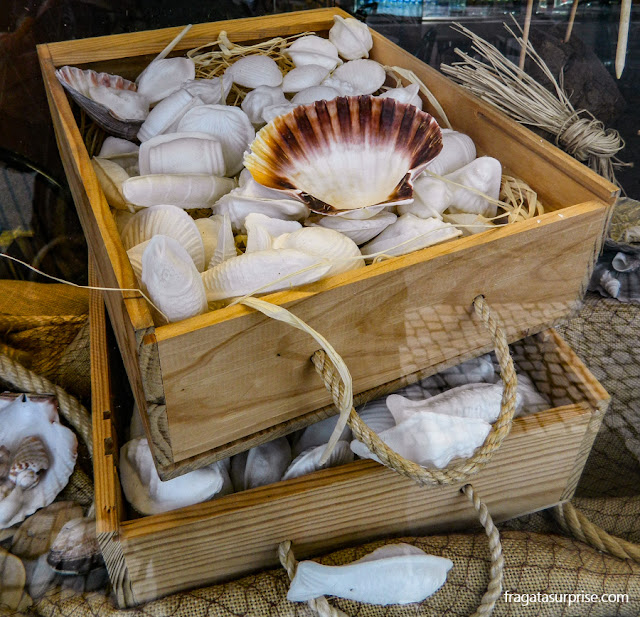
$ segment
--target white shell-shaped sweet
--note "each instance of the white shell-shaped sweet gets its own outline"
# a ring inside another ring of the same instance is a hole
[[[153,61],[140,75],[136,81],[139,93],[149,99],[152,104],[162,100],[178,90],[184,83],[195,78],[195,63],[189,58],[178,57],[174,58],[165,58]]]
[[[441,219],[444,212],[449,206],[451,202],[453,193],[456,188],[437,178],[434,178],[427,174],[423,174],[416,179],[414,183],[414,198],[412,203],[399,205],[397,209],[400,215],[410,214],[418,217],[424,219],[436,218]]]
[[[217,246],[219,230],[224,220],[223,216],[218,215],[207,218],[202,218],[195,220],[196,226],[200,232],[202,238],[204,249],[204,263],[208,264],[213,256]]]
[[[112,214],[114,218],[119,235],[122,235],[123,230],[134,215],[134,212],[127,210],[113,210]]]
[[[138,171],[137,167],[138,159],[139,146],[127,140],[116,137],[109,136],[104,141],[97,158],[106,159],[118,164],[130,175],[137,175]],[[135,169],[135,174],[130,170]]]
[[[273,105],[268,106],[263,109],[262,118],[265,123],[269,123],[275,118],[290,112],[290,111],[297,106],[292,103],[289,102],[285,103]]]
[[[194,131],[208,133],[212,135],[222,143],[227,171],[227,175],[231,176],[237,174],[242,168],[242,160],[244,152],[248,148],[255,136],[255,131],[248,117],[240,108],[223,105],[202,105],[189,110],[182,118],[177,127],[177,131]]]
[[[186,209],[211,207],[218,200],[235,187],[235,182],[229,178],[200,174],[152,174],[130,178],[123,183],[122,190],[125,200],[139,206],[149,206],[169,204],[181,207]]]
[[[295,105],[303,105],[312,103],[323,100],[331,100],[341,95],[340,92],[333,88],[322,85],[319,86],[313,86],[300,91],[293,97],[292,102]]]
[[[139,167],[140,175],[157,174],[206,174],[216,176],[224,176],[226,171],[224,158],[221,143],[209,134],[196,132],[183,132],[158,135],[142,143],[139,154]]]
[[[286,93],[296,93],[307,88],[319,85],[329,74],[329,69],[323,66],[311,64],[307,64],[293,69],[284,76],[282,84],[282,91]]]
[[[248,88],[256,88],[262,86],[267,86],[276,87],[282,84],[283,76],[276,62],[268,56],[256,54],[248,56],[242,57],[234,62],[225,72],[225,76],[231,78],[237,85]]]
[[[422,100],[419,95],[419,86],[416,84],[411,84],[405,87],[393,88],[388,90],[381,94],[379,98],[392,98],[400,102],[415,105],[418,109],[422,109],[423,105]],[[443,144],[444,142],[444,132],[443,134]]]
[[[197,97],[195,97],[185,90],[179,90],[157,104],[151,111],[142,125],[137,135],[140,142],[143,142],[155,136],[165,132],[172,132],[168,130],[185,115],[186,112],[194,107],[202,104],[201,100]],[[180,129],[185,131],[190,129]]]
[[[329,31],[329,39],[337,48],[340,56],[347,60],[353,60],[363,58],[368,58],[369,52],[373,45],[372,36],[367,25],[354,18],[344,18],[335,14],[334,19],[334,24]]]
[[[265,108],[280,105],[287,104],[288,102],[281,88],[268,86],[259,86],[246,95],[241,105],[241,109],[246,113],[250,121],[254,124],[264,124],[263,113]]]
[[[551,403],[546,396],[539,392],[530,377],[526,374],[518,373],[517,378],[517,400],[519,404],[514,417],[517,417],[538,412],[543,411],[552,407]]]
[[[386,73],[382,65],[372,60],[362,59],[349,61],[338,67],[332,74],[333,78],[352,84],[360,94],[372,94],[381,88],[386,79]]]
[[[108,108],[116,118],[124,121],[129,120],[136,120],[141,121],[145,120],[149,113],[149,100],[139,92],[124,90],[101,85],[89,86],[89,95],[92,100]]]
[[[223,78],[201,79],[196,79],[188,81],[183,84],[182,88],[191,94],[192,96],[197,97],[205,104],[210,105],[225,104],[228,95],[231,89],[233,82],[230,78],[226,78],[223,74]]]
[[[334,230],[321,227],[306,227],[292,233],[284,235],[274,241],[273,248],[282,249],[295,249],[331,263],[331,267],[326,276],[332,276],[356,269],[364,266],[364,261],[356,244],[348,237]]]
[[[443,176],[451,173],[463,167],[473,161],[476,157],[476,149],[473,140],[468,136],[462,133],[446,129],[442,129],[442,140],[443,146],[441,152],[427,165],[427,169],[435,174]]]
[[[470,359],[462,363],[443,370],[420,381],[419,383],[422,388],[432,392],[442,391],[462,385],[481,383],[497,383],[500,376],[496,373],[490,353],[485,355]]]
[[[229,216],[225,214],[223,215],[216,215],[215,217],[219,222],[218,231],[215,250],[208,263],[207,268],[212,268],[224,262],[237,256],[233,233]]]
[[[338,422],[339,415],[335,415],[310,425],[300,432],[299,438],[293,443],[292,454],[295,457],[299,456],[302,452],[313,448],[327,444]],[[352,437],[350,428],[346,425],[339,437],[340,441],[350,441]]]
[[[311,64],[325,67],[329,71],[333,70],[341,61],[338,56],[338,50],[329,40],[313,35],[308,35],[295,40],[287,49],[286,53],[290,56],[296,68],[302,66]]]
[[[286,598],[291,601],[307,601],[323,595],[330,595],[365,603],[380,605],[404,604],[422,601],[437,591],[445,582],[449,571],[453,566],[453,562],[445,558],[429,555],[417,548],[406,544],[385,545],[359,560],[343,566],[325,566],[312,561],[304,561],[299,563]]]
[[[319,263],[319,259],[303,252],[291,249],[278,249],[247,253],[227,260],[202,274],[208,301],[210,302],[257,293],[265,293],[284,289],[317,281],[325,276],[331,267],[330,263]]]
[[[290,465],[282,477],[282,480],[287,480],[309,474],[319,470],[342,465],[353,461],[353,454],[349,447],[349,443],[341,440],[337,442],[335,447],[328,459],[324,464],[320,464],[320,460],[326,449],[326,445],[322,445],[307,449],[299,454]]]
[[[328,216],[322,217],[311,225],[324,227],[335,230],[348,237],[358,245],[364,244],[379,234],[387,227],[396,221],[397,218],[395,214],[384,211],[368,219],[352,219],[341,216]]]
[[[464,237],[485,231],[494,227],[494,222],[478,214],[456,213],[444,213],[442,216],[443,221],[451,224],[458,228]]]
[[[349,82],[330,76],[323,80],[321,85],[323,86],[332,88],[338,92],[339,92],[340,96],[356,96],[362,94],[357,87],[353,84]]]
[[[371,430],[378,434],[392,427],[396,424],[394,419],[386,404],[386,397],[384,397],[368,402],[356,409],[360,417],[367,425]]]
[[[50,504],[66,485],[75,465],[77,453],[77,440],[73,432],[60,424],[56,407],[52,399],[30,398],[25,394],[13,400],[1,400],[0,405],[0,445],[7,449],[11,456],[15,456],[18,447],[25,438],[36,437],[44,443],[49,455],[49,467],[41,473],[38,483],[28,489],[24,489],[7,482],[6,491],[0,497],[0,530],[9,527],[23,520],[37,510]]]
[[[272,249],[273,243],[275,239],[284,234],[289,234],[302,228],[302,225],[296,221],[288,221],[269,217],[263,214],[257,213],[250,213],[246,218],[244,223],[247,233],[246,253]]]
[[[469,458],[485,440],[492,426],[482,419],[453,416],[423,411],[412,415],[404,422],[379,434],[380,438],[393,450],[405,458],[425,467],[445,468],[453,458]],[[350,446],[354,453],[364,458],[370,458],[379,462],[363,443],[353,440]]]
[[[174,239],[187,251],[199,272],[204,269],[204,249],[201,235],[194,221],[185,211],[173,205],[160,205],[143,209],[130,218],[124,227],[121,236],[126,251],[160,234]]]
[[[435,218],[423,219],[410,214],[404,214],[372,240],[360,249],[364,256],[382,253],[393,256],[402,255],[460,236],[461,232],[453,226]]]
[[[231,477],[236,491],[246,490],[278,482],[291,462],[292,458],[290,445],[286,437],[281,437],[234,456],[231,461]]]
[[[120,477],[125,497],[138,512],[148,515],[161,513],[208,500],[229,488],[230,483],[223,465],[216,463],[167,481],[160,480],[154,465],[151,453],[146,439],[135,439],[126,443],[120,450]]]
[[[111,207],[122,210],[129,209],[126,200],[123,195],[122,190],[123,183],[129,179],[129,174],[119,165],[111,160],[94,157],[92,163],[98,181],[105,195],[107,202]]]
[[[146,288],[153,303],[166,317],[171,322],[176,322],[206,312],[208,308],[202,279],[189,254],[177,241],[168,236],[156,235],[149,242],[143,253],[141,282]]]
[[[151,240],[147,240],[127,250],[127,255],[130,261],[133,270],[139,282],[141,282],[142,274],[142,257],[146,248]]]

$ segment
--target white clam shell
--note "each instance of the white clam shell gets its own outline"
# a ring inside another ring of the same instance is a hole
[[[343,566],[325,566],[312,561],[303,561],[298,564],[297,571],[287,594],[287,599],[291,601],[307,601],[323,595],[330,595],[365,603],[380,605],[404,604],[422,601],[437,591],[445,582],[449,571],[453,566],[453,562],[445,558],[429,555],[417,548],[407,544],[385,545],[359,560]]]
[[[231,79],[223,75],[223,78],[201,79],[196,79],[188,81],[183,84],[182,88],[191,94],[192,96],[197,97],[205,104],[210,105],[225,104],[233,83]]]
[[[299,454],[293,461],[282,476],[282,480],[287,480],[309,474],[319,470],[341,465],[348,463],[353,461],[353,454],[349,447],[349,443],[341,440],[337,442],[335,447],[329,458],[324,464],[320,464],[320,460],[327,446],[322,445],[307,449]]]
[[[264,108],[262,114],[262,118],[265,123],[269,123],[275,118],[290,112],[290,111],[297,106],[292,103],[289,102],[281,104],[271,105]]]
[[[293,97],[292,102],[295,105],[302,105],[314,103],[314,102],[324,100],[331,100],[341,95],[340,92],[337,90],[328,86],[321,85],[319,86],[313,86],[300,91]]]
[[[476,149],[473,140],[468,136],[462,133],[446,129],[442,129],[442,140],[443,146],[441,152],[427,165],[427,169],[435,174],[443,176],[451,173],[459,169],[472,162],[476,157]]]
[[[319,85],[329,74],[329,69],[323,66],[311,64],[307,64],[293,69],[284,76],[282,84],[282,91],[286,93],[296,93],[307,88]]]
[[[175,206],[167,205],[160,205],[143,209],[131,217],[124,227],[121,236],[126,251],[160,234],[173,238],[187,251],[199,272],[204,269],[204,248],[201,235],[193,219],[183,210]]]
[[[335,415],[310,425],[301,431],[297,440],[293,443],[292,454],[295,457],[299,456],[302,452],[318,446],[326,445],[331,437],[339,419],[339,415]],[[351,429],[346,425],[339,437],[341,441],[350,441],[352,437]]]
[[[215,176],[224,176],[226,171],[224,158],[221,143],[209,134],[194,132],[183,132],[158,135],[142,143],[139,154],[139,170],[141,175],[156,174],[207,174]]]
[[[146,288],[149,296],[154,304],[166,317],[171,322],[176,322],[206,312],[208,308],[202,279],[189,254],[176,240],[168,236],[160,235],[155,235],[149,242],[143,253],[141,282]]]
[[[259,86],[246,95],[241,105],[241,109],[246,113],[250,121],[254,124],[264,124],[263,117],[264,108],[287,104],[288,102],[281,88],[277,87],[263,86]]]
[[[146,439],[135,439],[124,444],[120,451],[120,476],[123,490],[127,499],[136,510],[142,514],[149,515],[170,511],[185,506],[206,501],[229,490],[230,480],[225,476],[226,471],[223,465],[215,464],[196,470],[167,481],[160,480],[154,465],[151,453]]]
[[[77,453],[77,440],[73,432],[60,424],[59,417],[53,400],[39,397],[29,398],[26,394],[11,400],[5,399],[0,401],[0,446],[4,446],[13,456],[23,440],[28,437],[39,438],[44,444],[49,454],[49,468],[41,474],[38,484],[26,490],[16,486],[8,485],[9,491],[0,498],[0,530],[9,527],[23,520],[37,510],[50,504],[66,485],[75,465]]]
[[[219,222],[218,231],[214,253],[208,263],[208,268],[212,268],[227,260],[237,256],[233,233],[229,216],[225,215],[215,215]]]
[[[347,60],[353,60],[361,58],[366,58],[373,45],[372,36],[367,25],[354,18],[344,18],[338,15],[334,15],[334,24],[329,31],[329,39],[336,47],[340,56]]]
[[[392,427],[396,424],[394,419],[386,404],[386,397],[367,402],[356,409],[360,417],[367,425],[371,430],[378,434]]]
[[[289,443],[286,437],[281,437],[234,456],[231,461],[231,477],[236,491],[246,490],[278,482],[291,462],[292,457]]]
[[[390,89],[381,94],[379,98],[392,98],[400,102],[414,105],[419,109],[423,108],[422,100],[419,95],[419,86],[416,84],[411,84],[405,87],[403,87]],[[444,132],[443,134],[443,145],[444,143]]]
[[[296,221],[288,221],[269,217],[260,213],[250,213],[246,218],[244,223],[247,233],[246,253],[249,253],[273,248],[273,242],[278,237],[301,229],[302,225]]]
[[[229,192],[236,186],[233,179],[202,174],[152,174],[130,178],[122,184],[122,191],[126,201],[139,206],[149,206],[169,204],[181,207],[186,209],[210,207],[224,195]]]
[[[139,93],[149,99],[152,104],[162,100],[178,90],[184,83],[195,78],[195,63],[189,58],[177,57],[158,59],[154,60],[140,75],[136,81]]]
[[[227,175],[231,176],[237,174],[242,168],[242,161],[243,155],[255,137],[255,131],[248,117],[240,108],[223,105],[202,105],[189,110],[182,118],[177,127],[177,131],[193,131],[211,134],[222,143],[227,171]]]
[[[243,57],[237,60],[225,71],[225,75],[232,79],[237,85],[248,88],[256,88],[262,86],[267,86],[276,87],[282,84],[283,76],[276,62],[268,56],[257,54]]]
[[[202,101],[185,90],[179,90],[158,103],[151,111],[142,125],[139,130],[137,136],[141,143],[155,136],[165,132],[172,132],[169,130],[176,122],[180,120],[185,113],[192,108],[202,104]]]
[[[333,78],[352,84],[359,94],[372,94],[381,88],[386,79],[386,73],[382,65],[375,61],[363,59],[349,61],[338,67],[332,74]]]
[[[317,281],[325,276],[331,267],[331,264],[319,263],[318,258],[293,249],[280,249],[246,253],[230,259],[204,272],[202,276],[209,302],[256,293],[265,293],[284,289]]]
[[[122,187],[124,182],[129,179],[129,174],[119,165],[111,160],[94,157],[91,161],[99,183],[105,195],[107,202],[111,207],[122,210],[129,209],[127,202],[122,192]]]
[[[335,230],[348,237],[358,245],[364,244],[379,234],[387,227],[396,221],[397,218],[395,214],[389,212],[383,211],[368,219],[352,219],[341,216],[328,216],[322,217],[311,225],[324,227]]]
[[[288,48],[286,52],[291,58],[294,63],[296,68],[310,64],[322,66],[330,71],[334,69],[341,61],[338,56],[338,49],[328,40],[315,35],[308,35],[295,40]]]
[[[89,86],[89,97],[94,101],[108,108],[116,118],[124,121],[129,120],[134,120],[141,121],[145,120],[149,113],[149,100],[139,92],[113,88],[103,85]]]
[[[372,240],[361,248],[361,252],[365,256],[381,253],[393,256],[402,255],[460,236],[461,232],[453,226],[435,218],[423,219],[410,214],[404,214]]]

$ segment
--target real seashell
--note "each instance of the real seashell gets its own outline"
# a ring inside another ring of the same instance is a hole
[[[23,520],[37,510],[50,504],[66,485],[75,465],[77,450],[77,440],[73,432],[60,424],[55,404],[52,399],[39,398],[31,400],[25,394],[0,409],[0,444],[14,454],[25,438],[34,437],[42,441],[45,445],[49,460],[49,468],[41,473],[39,482],[27,491],[15,486],[0,502],[0,528],[9,527]]]
[[[156,471],[146,438],[131,440],[122,446],[120,453],[120,476],[125,497],[138,512],[145,515],[161,513],[208,500],[228,489],[230,482],[223,466],[215,464],[204,467],[167,481],[161,481]]]
[[[347,60],[353,60],[361,58],[368,58],[369,52],[373,45],[372,36],[366,24],[361,22],[354,18],[344,18],[338,15],[334,15],[334,24],[329,31],[329,40],[335,45],[338,50],[339,55]]]
[[[183,84],[182,88],[191,94],[192,96],[197,97],[205,104],[210,105],[225,104],[227,98],[231,89],[233,80],[223,74],[222,78],[218,77],[210,79],[196,79],[188,81]]]
[[[236,187],[233,179],[202,174],[152,174],[130,178],[123,183],[122,192],[126,201],[136,205],[148,207],[158,205],[169,204],[181,207],[185,209],[210,207],[224,195]]]
[[[356,89],[358,93],[363,95],[372,94],[381,88],[386,79],[386,72],[382,65],[372,60],[362,59],[351,60],[336,68],[332,74],[332,78],[350,83]]]
[[[139,141],[143,142],[157,135],[167,132],[174,132],[173,127],[188,111],[197,106],[202,106],[202,101],[197,97],[193,96],[185,90],[179,90],[158,103],[149,114],[137,134]],[[179,129],[187,131],[190,129]]]
[[[476,157],[476,149],[473,140],[465,134],[447,129],[442,129],[442,140],[443,146],[441,152],[427,165],[427,169],[433,173],[443,176],[453,172],[472,162]]]
[[[539,412],[548,409],[552,406],[548,398],[537,390],[536,386],[528,375],[522,373],[518,373],[517,378],[517,400],[520,403],[513,417],[518,417]]]
[[[124,121],[144,121],[149,113],[149,100],[138,92],[100,85],[89,87],[89,98],[97,103],[106,107],[115,118]]]
[[[360,602],[379,605],[402,604],[421,602],[434,593],[445,583],[449,571],[453,566],[453,562],[448,559],[427,554],[416,547],[403,543],[383,546],[362,558],[349,564],[341,566],[325,566],[312,561],[303,561],[299,563],[287,595],[288,601],[307,601],[323,595],[330,595]]]
[[[290,445],[286,437],[282,437],[266,443],[234,456],[231,461],[231,477],[236,491],[241,491],[278,482],[291,462],[292,458]]]
[[[287,102],[287,103],[272,105],[268,106],[263,109],[262,118],[265,123],[269,123],[275,118],[288,113],[297,107],[293,103]]]
[[[204,263],[208,264],[213,256],[217,245],[219,230],[224,220],[224,216],[216,215],[211,217],[196,219],[195,222],[196,226],[200,232],[202,238],[204,250]]]
[[[188,253],[199,271],[204,270],[204,248],[200,232],[193,219],[183,210],[175,206],[167,205],[160,205],[143,209],[134,215],[125,226],[121,236],[126,251],[151,239],[158,234],[171,237],[179,243]]]
[[[360,417],[367,425],[371,430],[378,434],[386,430],[395,426],[395,421],[386,404],[386,396],[369,402],[357,408],[357,411]]]
[[[278,105],[289,104],[281,88],[266,86],[260,86],[246,94],[240,108],[246,113],[250,121],[254,124],[264,124],[263,115],[265,108]]]
[[[313,86],[300,91],[293,97],[292,102],[295,105],[305,105],[324,100],[331,100],[341,95],[339,91],[327,86],[321,85],[319,86]]]
[[[145,286],[152,301],[170,322],[179,321],[206,312],[208,308],[202,279],[189,254],[176,240],[168,236],[160,235],[155,235],[145,249],[142,258],[142,270],[141,281]]]
[[[47,556],[47,563],[57,572],[63,574],[85,574],[90,571],[104,566],[104,561],[96,534],[96,520],[79,516],[64,524],[53,543]]]
[[[23,614],[20,608],[25,594],[24,589],[26,582],[26,574],[24,566],[21,560],[16,556],[0,548],[0,580],[2,584],[0,586],[0,606],[8,607],[8,615],[13,615],[15,610],[18,614]]]
[[[153,104],[166,98],[180,89],[183,84],[195,78],[195,63],[189,58],[181,57],[157,59],[151,62],[136,80],[138,92],[147,98]]]
[[[66,66],[56,70],[56,76],[65,89],[76,103],[102,128],[109,134],[126,139],[134,139],[139,130],[142,122],[138,120],[122,120],[113,115],[107,107],[92,100],[89,91],[90,86],[104,85],[117,89],[133,91],[137,91],[136,84],[119,76],[103,73],[98,73],[92,70],[84,70],[74,67]]]
[[[419,95],[419,86],[412,83],[405,87],[395,88],[390,89],[379,95],[379,98],[392,98],[400,102],[416,106],[418,109],[422,110],[423,106],[422,100]],[[444,149],[444,137],[445,133],[443,131],[443,151]],[[435,158],[437,159],[442,153],[442,152]],[[429,164],[432,165],[433,161]]]
[[[284,234],[289,234],[302,228],[301,224],[295,221],[287,221],[269,217],[263,214],[257,213],[251,213],[247,215],[244,223],[247,233],[246,253],[249,253],[273,248],[273,243],[275,239]]]
[[[311,87],[320,85],[323,80],[329,75],[330,70],[323,66],[311,64],[307,64],[293,69],[284,76],[282,84],[282,91],[285,93],[296,93]]]
[[[302,452],[318,446],[326,445],[331,437],[339,419],[339,415],[335,415],[310,425],[300,432],[300,434],[293,444],[292,451],[292,455],[295,457],[299,456]],[[346,425],[339,437],[339,440],[347,442],[352,439],[351,429]]]
[[[619,251],[613,258],[611,264],[614,270],[618,272],[634,272],[640,268],[640,259],[636,256]]]
[[[11,463],[9,450],[4,446],[0,445],[0,480],[4,480],[8,475]]]
[[[227,260],[237,256],[234,238],[229,216],[225,215],[216,215],[220,220],[216,242],[216,247],[212,256],[208,263],[207,268],[211,268],[222,263]]]
[[[485,231],[494,227],[494,222],[478,214],[456,213],[449,214],[445,213],[442,216],[443,221],[451,224],[460,229],[463,236],[468,236]]]
[[[259,293],[265,293],[289,288],[313,282],[325,277],[332,264],[320,263],[318,258],[293,249],[279,249],[247,253],[227,260],[202,274],[208,302]]]
[[[251,147],[251,153],[245,156],[245,164],[256,181],[265,186],[286,191],[320,214],[331,214],[375,205],[386,206],[405,202],[412,197],[412,180],[441,149],[439,126],[432,117],[410,106],[387,99],[364,96],[343,98],[298,107],[288,114],[274,120],[260,131]],[[352,117],[360,117],[360,122],[350,122]]]
[[[282,85],[283,77],[281,72],[276,62],[271,58],[264,55],[256,54],[243,57],[235,61],[231,66],[227,68],[224,74],[233,80],[233,82],[240,86],[253,89],[262,86],[267,86],[276,87]]]
[[[203,174],[217,176],[224,176],[226,171],[224,158],[221,143],[209,134],[196,132],[184,132],[158,135],[142,143],[139,155],[139,167],[141,175],[156,174]]]
[[[208,133],[212,135],[222,143],[224,157],[228,176],[232,176],[238,173],[242,168],[243,155],[255,137],[255,131],[248,117],[240,108],[223,105],[202,105],[190,110],[183,116],[177,127],[177,131],[194,131]]]
[[[460,231],[451,225],[436,218],[423,219],[410,214],[404,214],[372,240],[361,248],[361,252],[365,257],[381,253],[392,256],[402,255],[445,241],[449,240],[461,235]]]
[[[338,92],[342,96],[357,96],[362,94],[355,85],[346,81],[338,79],[332,76],[328,76],[330,77],[325,78],[321,84],[323,86],[332,88]]]
[[[495,370],[493,362],[490,354],[485,355],[470,359],[464,362],[449,368],[445,369],[418,382],[421,388],[431,391],[441,391],[463,385],[481,383],[498,383],[499,377]]]
[[[331,71],[342,62],[338,57],[338,49],[328,40],[315,35],[308,35],[296,39],[287,49],[285,53],[290,56],[296,68],[306,65],[312,64],[321,66]]]
[[[392,213],[383,211],[368,219],[350,219],[343,216],[325,216],[321,217],[316,221],[311,223],[312,226],[317,226],[324,227],[335,230],[348,237],[357,245],[364,244],[376,236],[397,219],[396,215]]]
[[[492,427],[487,421],[475,418],[461,417],[423,411],[412,415],[402,423],[379,434],[380,438],[394,451],[405,458],[425,467],[445,468],[453,458],[469,458],[478,447],[483,444]],[[351,450],[359,456],[380,462],[374,454],[362,443],[355,440],[351,442]]]
[[[119,165],[111,160],[93,157],[92,161],[92,165],[99,183],[104,193],[108,204],[115,209],[126,210],[130,208],[122,192],[122,187],[124,182],[130,178],[129,174]]]
[[[40,474],[48,469],[50,465],[49,456],[45,446],[42,440],[35,436],[28,436],[23,439],[18,446],[12,461],[8,477],[10,481],[23,490],[30,489],[37,485],[40,480]]]
[[[353,454],[350,449],[347,441],[341,440],[337,442],[335,447],[328,459],[324,464],[320,464],[320,460],[327,446],[322,445],[307,449],[299,454],[293,461],[282,476],[282,480],[288,480],[309,474],[319,470],[342,465],[353,461]]]

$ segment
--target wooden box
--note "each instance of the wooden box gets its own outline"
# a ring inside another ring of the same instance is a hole
[[[462,90],[436,71],[374,32],[373,60],[414,70],[438,98],[454,127],[472,137],[480,153],[499,158],[507,172],[527,182],[537,191],[547,213],[534,219],[448,242],[321,281],[300,289],[270,294],[266,300],[286,307],[330,340],[350,368],[356,394],[390,382],[407,381],[491,349],[488,334],[473,312],[472,300],[481,293],[503,321],[510,342],[548,327],[578,306],[596,258],[617,188],[560,150]],[[146,301],[135,291],[106,293],[106,301],[138,406],[141,410],[160,476],[166,479],[286,433],[327,415],[331,400],[309,359],[318,347],[308,335],[238,304],[173,324],[156,326]],[[56,68],[67,64],[133,76],[181,30],[169,29],[41,45],[38,51],[61,155],[84,230],[95,257],[101,286],[135,289],[136,280],[84,146],[68,99],[54,74]],[[313,30],[325,36],[339,9],[325,9],[266,17],[195,25],[178,46],[180,52],[215,40],[222,29],[232,41],[249,41]]]
[[[423,534],[478,525],[477,514],[457,485],[424,488],[372,461],[362,460],[294,479],[238,493],[164,514],[132,518],[122,495],[118,475],[118,426],[127,426],[128,418],[116,418],[111,398],[103,302],[95,291],[90,304],[95,495],[97,533],[119,605],[130,606],[178,591],[217,582],[278,565],[276,550],[281,541],[292,540],[298,558],[313,556],[343,546],[380,537]],[[488,465],[470,480],[496,521],[501,521],[570,500],[609,402],[607,393],[562,339],[551,329],[511,345],[516,366],[531,377],[539,390],[548,396],[554,408],[514,420],[512,430]]]

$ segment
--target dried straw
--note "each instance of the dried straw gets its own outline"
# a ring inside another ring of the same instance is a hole
[[[615,158],[617,154],[624,146],[624,142],[617,131],[608,129],[587,110],[575,110],[562,86],[562,76],[559,84],[546,64],[534,49],[530,42],[525,43],[505,23],[505,28],[526,50],[527,55],[540,69],[553,86],[554,92],[548,90],[530,76],[519,71],[518,67],[492,45],[463,26],[456,24],[456,29],[471,39],[473,51],[482,59],[473,58],[458,49],[454,50],[463,60],[450,66],[442,65],[441,70],[481,99],[490,103],[519,123],[541,129],[555,136],[555,143],[577,159],[588,164],[590,168],[617,185],[614,169],[628,165]]]

